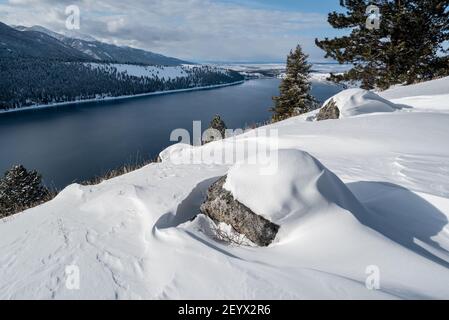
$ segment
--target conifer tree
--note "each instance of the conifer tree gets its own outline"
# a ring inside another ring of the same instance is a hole
[[[295,50],[291,51],[287,59],[287,66],[286,75],[280,86],[280,96],[273,98],[275,105],[271,110],[274,113],[272,119],[275,122],[284,120],[290,117],[311,111],[314,107],[315,101],[310,93],[311,87],[309,77],[311,70],[311,66],[307,61],[308,57],[302,50],[301,46],[299,44]]]
[[[333,12],[329,14],[328,21],[333,28],[351,30],[351,34],[333,39],[316,40],[316,44],[326,52],[326,57],[335,59],[342,64],[347,63],[355,65],[352,69],[341,76],[331,76],[336,81],[361,81],[363,88],[370,89],[376,87],[385,89],[394,84],[410,84],[431,79],[449,74],[448,46],[444,43],[449,40],[449,1],[445,0],[340,0],[340,5],[345,9],[345,13]],[[367,8],[371,5],[378,6],[380,13],[380,24],[378,29],[367,28]]]
[[[47,199],[50,193],[49,193],[48,189],[42,186],[41,175],[34,171],[27,171],[22,165],[14,166],[14,167],[5,173],[4,178],[0,179],[0,216],[6,216],[12,214],[21,209],[28,208],[41,203]]]
[[[227,127],[225,123],[218,114],[212,120],[208,129],[205,134],[204,143],[208,143],[226,138],[226,133]]]

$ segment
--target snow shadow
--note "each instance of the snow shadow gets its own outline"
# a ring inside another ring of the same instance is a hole
[[[395,108],[398,110],[409,109],[413,109],[413,107],[408,105],[402,104],[395,104]]]
[[[200,207],[206,198],[209,187],[221,177],[216,177],[204,181],[198,184],[191,192],[188,197],[181,202],[174,213],[172,212],[167,213],[160,217],[160,219],[156,222],[155,227],[159,229],[164,229],[176,227],[182,224],[192,220],[200,213]]]
[[[398,185],[382,182],[355,182],[347,185],[368,211],[363,214],[356,214],[356,217],[365,225],[373,229],[401,245],[448,268],[449,268],[449,252],[443,248],[435,241],[431,238],[437,237],[449,223],[448,218],[437,208],[427,201],[411,191]]]

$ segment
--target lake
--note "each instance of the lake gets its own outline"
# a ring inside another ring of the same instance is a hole
[[[76,104],[58,107],[5,114],[0,114],[0,174],[16,164],[22,164],[29,169],[36,169],[43,175],[46,185],[61,188],[73,182],[80,182],[99,175],[128,163],[133,163],[139,160],[155,158],[162,150],[171,145],[170,134],[174,129],[181,128],[192,131],[192,121],[202,121],[204,131],[215,114],[219,113],[229,128],[243,128],[249,125],[266,121],[270,118],[271,96],[278,95],[279,79],[261,79],[248,81],[240,85],[208,90],[179,93],[122,100]],[[315,83],[313,89],[314,95],[322,101],[341,91],[339,87],[324,83]]]

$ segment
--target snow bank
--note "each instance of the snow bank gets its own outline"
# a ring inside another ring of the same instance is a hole
[[[412,107],[415,111],[434,112],[449,112],[449,94],[443,94],[439,95],[419,96],[404,97],[391,100],[392,102],[403,106],[407,109],[411,109]],[[449,92],[449,86],[448,89]]]
[[[272,174],[268,175],[261,174],[265,165],[256,164],[259,157],[251,158],[244,162],[236,165],[230,169],[226,183],[224,187],[234,195],[235,199],[245,205],[253,211],[285,229],[291,229],[292,225],[298,224],[302,218],[309,214],[318,214],[323,211],[327,211],[330,206],[337,205],[349,211],[361,210],[362,207],[340,179],[327,169],[317,160],[307,153],[299,150],[279,150],[277,157],[278,170]]]
[[[385,91],[377,93],[382,97],[389,100],[394,99],[398,99],[406,97],[425,96],[431,96],[438,95],[449,94],[449,76],[444,78],[438,79],[430,81],[407,86],[395,86]]]
[[[416,84],[408,86],[395,86],[385,91],[377,92],[380,96],[391,101],[391,102],[405,106],[409,109],[413,109],[417,111],[432,112],[449,112],[449,77],[444,78],[438,79],[431,81]]]
[[[337,94],[326,101],[323,105],[327,105],[331,100],[335,101],[340,111],[340,118],[344,118],[373,113],[393,112],[399,108],[393,103],[370,91],[359,89],[348,89]]]

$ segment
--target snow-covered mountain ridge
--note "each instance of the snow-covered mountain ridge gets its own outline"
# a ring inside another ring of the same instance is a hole
[[[119,46],[112,44],[99,41],[91,36],[86,34],[81,33],[75,30],[63,30],[63,33],[58,33],[41,26],[34,26],[30,27],[20,26],[11,26],[16,30],[20,31],[24,34],[35,33],[48,36],[57,40],[62,44],[84,55],[84,60],[92,61],[107,62],[128,63],[154,65],[164,65],[177,66],[187,62],[182,60],[152,52],[125,46]]]
[[[449,101],[443,97],[449,94],[449,78],[410,87],[402,87],[379,93],[383,98],[403,106],[391,112],[360,113],[335,120],[312,122],[301,116],[255,130],[233,138],[199,147],[177,144],[161,153],[161,162],[95,186],[71,185],[60,193],[52,202],[0,221],[0,298],[90,299],[216,299],[417,299],[449,298],[449,142]],[[227,187],[244,203],[270,218],[276,211],[276,204],[284,210],[276,218],[281,225],[280,237],[268,248],[242,247],[230,245],[214,240],[212,222],[202,215],[191,221],[198,212],[208,187],[220,177],[231,172]],[[280,151],[279,166],[282,173],[271,180],[241,166],[218,160],[213,163],[187,163],[193,156],[237,149],[255,141],[258,147],[275,144]],[[70,286],[68,268],[79,272],[79,286]],[[380,287],[376,290],[367,285],[373,274],[377,274]],[[254,191],[261,194],[259,203],[247,189],[255,184]],[[277,130],[277,136],[267,137],[266,130]],[[432,101],[439,101],[438,108],[433,108]],[[428,97],[427,103],[423,103],[422,95]],[[248,187],[236,191],[239,186]]]

